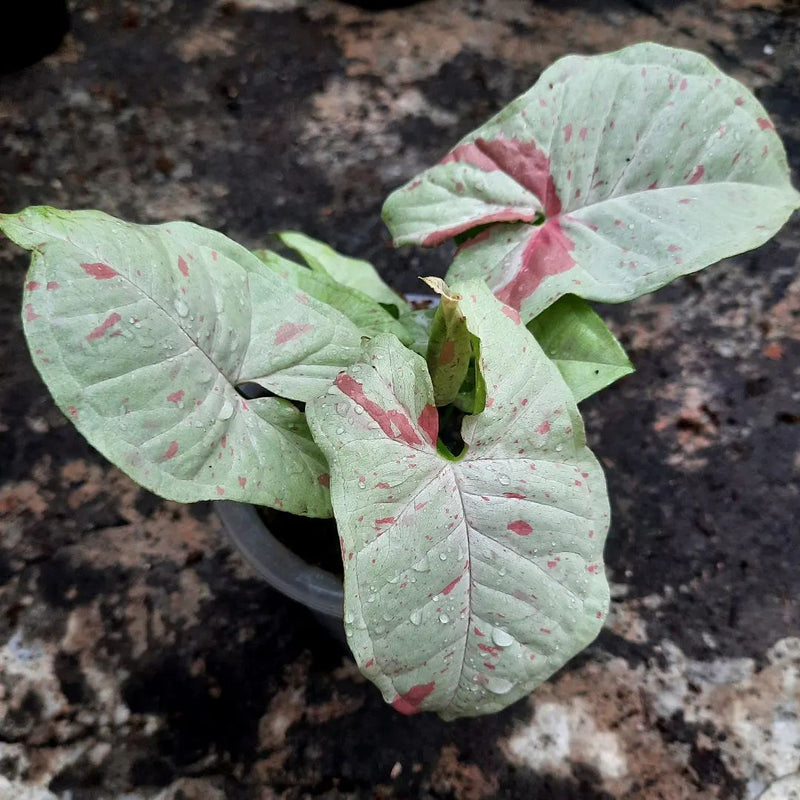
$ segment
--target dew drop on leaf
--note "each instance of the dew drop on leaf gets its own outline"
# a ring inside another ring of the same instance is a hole
[[[176,297],[174,301],[174,307],[177,314],[182,318],[187,316],[189,310],[187,305],[184,300],[180,297]]]
[[[409,620],[413,625],[417,626],[421,623],[422,615],[421,610],[416,610],[410,615]]]
[[[218,416],[220,420],[225,420],[230,419],[233,414],[234,410],[233,404],[226,398],[219,412]]]
[[[487,679],[487,681],[485,685],[488,690],[493,693],[499,695],[507,694],[513,687],[513,683],[506,679],[499,677],[492,676]]]
[[[492,631],[491,638],[496,645],[500,647],[508,647],[514,643],[514,639],[508,632],[501,628],[494,628]]]

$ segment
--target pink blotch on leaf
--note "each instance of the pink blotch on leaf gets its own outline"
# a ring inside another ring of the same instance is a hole
[[[426,404],[419,416],[417,422],[430,444],[434,444],[438,436],[439,423],[438,412],[435,406],[430,404]]]
[[[704,165],[698,165],[695,169],[691,175],[688,180],[688,184],[695,184],[701,180],[705,172]]]
[[[239,485],[243,488],[245,488],[247,483],[247,478],[243,476],[239,476],[238,481]]]
[[[78,411],[77,407],[73,406],[69,406],[67,409],[68,412],[71,417],[76,418],[78,417]]]
[[[543,421],[536,429],[537,433],[541,435],[545,435],[551,431],[551,427],[548,421]]]
[[[573,131],[573,127],[571,123],[566,124],[563,129],[564,135],[564,140],[567,144],[571,139]]]
[[[178,261],[178,267],[180,271],[184,276],[184,277],[188,277],[189,271],[188,265],[185,259],[181,256],[179,256]]]
[[[37,320],[41,316],[35,312],[31,304],[26,304],[25,309],[25,318],[27,322],[31,322]]]
[[[289,323],[284,323],[277,330],[274,340],[274,344],[279,345],[283,344],[311,330],[313,326],[311,324]]]
[[[445,365],[451,363],[455,356],[455,341],[448,339],[442,347],[438,360],[438,365]]]
[[[420,704],[435,690],[435,682],[431,682],[426,684],[419,684],[414,686],[405,693],[396,697],[392,702],[392,707],[397,711],[405,715],[412,715],[418,713]]]
[[[532,528],[530,524],[522,520],[517,520],[508,524],[507,529],[519,536],[529,536],[532,532]]]
[[[225,489],[222,487],[218,485],[217,487],[216,485],[216,492],[218,496],[224,496],[225,494]]]
[[[774,130],[774,126],[768,119],[764,118],[758,118],[757,122],[761,130]]]
[[[173,403],[179,403],[185,395],[185,390],[179,390],[174,392],[167,396],[167,401]]]
[[[86,337],[86,341],[90,341],[100,339],[110,328],[121,320],[121,317],[118,313],[114,312],[102,323],[91,331]]]
[[[39,288],[41,284],[39,282],[35,281],[31,281],[25,284],[25,289],[28,291],[34,291]]]
[[[582,127],[579,132],[579,138],[583,141],[585,141],[588,131],[587,127]]]
[[[162,460],[166,461],[174,458],[178,451],[179,447],[178,442],[173,440],[170,444],[167,449],[162,456]]]
[[[599,565],[595,564],[590,564],[585,570],[591,574],[596,574],[599,570],[600,569]]]
[[[110,279],[118,275],[118,272],[104,263],[97,262],[95,263],[82,263],[80,266],[86,273],[97,280],[105,280]]]
[[[526,499],[524,495],[514,492],[503,492],[503,497],[511,499],[515,499],[522,500]]]
[[[441,592],[441,594],[448,595],[459,582],[462,578],[463,574],[457,577],[448,584]]]
[[[679,87],[680,91],[685,91],[688,86],[688,82],[686,78],[683,78],[681,82]]]
[[[513,321],[520,326],[521,322],[520,316],[517,310],[507,305],[503,305],[501,309],[503,314]]]
[[[330,488],[330,474],[322,474],[318,476],[318,483],[325,488]]]
[[[46,290],[52,291],[60,289],[61,287],[59,283],[55,281],[49,281],[46,285]]]

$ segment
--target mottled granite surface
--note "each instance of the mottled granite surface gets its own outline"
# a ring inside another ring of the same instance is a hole
[[[0,241],[0,792],[1,800],[267,800],[271,798],[604,798],[755,798],[772,783],[800,768],[800,227],[799,216],[770,244],[625,306],[604,309],[638,367],[638,373],[583,405],[591,444],[607,468],[614,514],[607,554],[614,599],[610,622],[596,643],[526,701],[492,717],[446,724],[431,716],[401,718],[363,681],[344,650],[305,611],[266,588],[225,541],[210,507],[167,503],[138,488],[90,448],[56,410],[26,355],[18,314],[26,257]],[[0,210],[11,211],[32,203],[98,208],[144,223],[189,218],[255,247],[270,229],[296,227],[375,263],[398,289],[417,290],[416,273],[444,273],[445,252],[393,252],[378,216],[382,199],[391,189],[442,155],[453,142],[532,83],[546,64],[568,52],[595,53],[647,39],[698,49],[752,88],[774,117],[795,169],[800,168],[800,6],[790,0],[575,0],[433,0],[379,15],[331,0],[121,0],[73,2],[73,31],[55,54],[25,71],[0,78]],[[773,788],[770,800],[788,798],[790,779]]]

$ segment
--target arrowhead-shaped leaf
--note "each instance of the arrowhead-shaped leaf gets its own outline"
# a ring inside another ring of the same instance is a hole
[[[339,283],[359,291],[381,304],[394,307],[398,313],[408,308],[404,300],[385,283],[377,271],[369,262],[340,254],[328,245],[299,232],[285,231],[276,234],[282,243],[302,257],[313,271],[325,273]]]
[[[578,403],[635,370],[623,348],[603,321],[586,302],[570,294],[564,296],[537,316],[527,326],[548,356],[555,363]]]
[[[23,321],[33,359],[60,407],[98,450],[147,488],[173,500],[190,501],[220,497],[269,505],[312,516],[330,515],[326,461],[311,438],[303,414],[289,402],[276,397],[244,400],[235,385],[255,380],[280,395],[306,401],[325,390],[341,368],[361,352],[360,333],[345,317],[276,277],[251,254],[223,236],[188,223],[145,226],[127,224],[99,212],[68,212],[32,207],[18,215],[0,216],[0,228],[16,243],[33,252],[24,301]]]
[[[764,109],[745,87],[723,74],[703,55],[642,43],[605,56],[563,58],[544,72],[535,86],[462,141],[441,162],[389,197],[383,213],[397,243],[434,245],[453,237],[466,237],[449,272],[448,281],[477,276],[486,279],[499,298],[520,311],[526,322],[568,291],[588,299],[615,302],[631,299],[723,258],[759,246],[773,235],[800,204],[800,197],[790,185],[785,151]]]
[[[331,464],[332,499],[342,540],[345,574],[345,625],[350,645],[364,674],[376,683],[395,708],[404,713],[433,709],[446,718],[486,713],[500,709],[531,691],[597,635],[607,611],[608,593],[601,555],[608,524],[608,503],[602,469],[585,445],[583,426],[572,395],[557,370],[509,307],[502,306],[482,283],[474,281],[453,288],[463,296],[462,307],[470,332],[481,340],[479,366],[487,386],[486,410],[463,421],[462,436],[469,450],[456,462],[436,453],[438,421],[425,362],[390,336],[379,336],[367,347],[363,359],[341,374],[327,393],[308,405],[309,425]]]

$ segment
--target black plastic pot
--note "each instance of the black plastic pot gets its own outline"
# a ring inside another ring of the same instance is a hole
[[[277,540],[268,529],[254,506],[228,501],[217,501],[214,505],[226,531],[240,552],[261,577],[272,587],[284,595],[300,603],[313,612],[323,626],[337,638],[344,642],[343,615],[343,588],[341,580],[333,574],[307,563]]]

